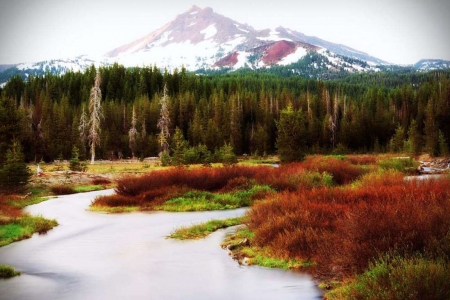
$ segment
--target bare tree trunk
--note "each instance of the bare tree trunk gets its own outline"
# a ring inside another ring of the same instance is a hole
[[[89,106],[90,115],[89,126],[89,138],[91,149],[91,164],[94,164],[95,160],[95,148],[96,144],[100,146],[100,120],[102,115],[101,110],[101,99],[100,80],[101,80],[99,71],[97,72],[95,80],[95,85],[91,90]]]

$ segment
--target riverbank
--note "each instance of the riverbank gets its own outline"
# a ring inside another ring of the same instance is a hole
[[[313,275],[322,282],[322,287],[334,290],[328,294],[331,299],[346,299],[343,293],[360,281],[364,273],[378,267],[374,260],[382,266],[387,256],[398,257],[413,266],[430,266],[448,264],[448,258],[439,256],[450,248],[446,236],[450,234],[446,230],[445,215],[449,213],[447,205],[440,197],[446,197],[449,188],[443,180],[417,184],[414,180],[407,182],[403,179],[406,174],[417,174],[418,162],[412,159],[392,156],[310,156],[302,163],[278,166],[242,165],[224,168],[177,168],[155,169],[146,174],[117,179],[116,194],[96,198],[91,208],[113,212],[160,210],[164,209],[175,211],[222,209],[250,206],[246,230],[237,232],[235,239],[228,243],[236,258],[244,264],[256,264],[269,267],[301,269]],[[415,255],[424,255],[427,262],[415,259]],[[404,243],[410,243],[403,248]]]

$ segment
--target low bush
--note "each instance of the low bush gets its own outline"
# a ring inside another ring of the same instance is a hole
[[[437,299],[450,299],[450,275],[448,262],[429,260],[420,256],[415,256],[410,258],[406,258],[399,256],[386,256],[369,265],[369,269],[359,276],[351,282],[327,294],[327,299],[354,299],[403,300],[428,299],[432,300]]]
[[[95,198],[94,202],[90,205],[99,207],[103,206],[112,207],[126,206],[124,207],[135,206],[139,206],[142,202],[137,199],[132,197],[116,194],[112,195],[104,196],[99,196]]]
[[[11,278],[17,276],[21,275],[21,272],[17,271],[13,268],[9,266],[4,265],[0,265],[0,278],[3,279]]]
[[[235,217],[237,218],[232,218],[221,220],[211,220],[204,223],[196,224],[191,226],[178,228],[168,236],[171,238],[183,240],[188,239],[197,239],[205,237],[211,233],[220,229],[238,225],[243,222],[243,217]]]
[[[93,179],[91,183],[94,185],[107,185],[111,183],[111,181],[109,179],[105,178],[96,178],[94,179]]]
[[[64,185],[58,185],[56,186],[52,186],[50,189],[53,194],[58,195],[65,195],[72,194],[76,193],[76,190],[70,186]]]
[[[413,174],[417,172],[417,168],[419,165],[414,159],[407,157],[400,157],[402,158],[397,158],[383,159],[378,161],[377,163],[382,170],[395,170],[400,172],[405,173]]]
[[[365,173],[364,169],[358,166],[353,165],[347,160],[334,157],[314,156],[308,156],[302,164],[305,169],[322,173],[326,172],[332,176],[335,183],[339,185],[347,184],[355,180]]]

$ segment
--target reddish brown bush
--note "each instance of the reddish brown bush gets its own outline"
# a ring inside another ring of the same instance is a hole
[[[66,185],[58,185],[56,186],[52,186],[50,190],[51,190],[52,193],[56,195],[64,195],[73,194],[77,192],[71,187]]]
[[[102,196],[98,196],[93,203],[92,206],[96,206],[101,207],[101,206],[114,207],[121,207],[121,206],[125,207],[132,206],[139,206],[141,201],[139,199],[131,197],[121,195],[113,194],[115,195]]]
[[[352,165],[349,161],[336,158],[332,157],[316,156],[309,156],[301,165],[306,169],[312,171],[316,171],[321,173],[326,172],[333,176],[333,180],[336,184],[341,185],[349,183],[355,180],[364,174],[364,170],[358,166]]]
[[[10,221],[23,216],[22,210],[20,208],[9,205],[7,202],[12,201],[20,201],[20,196],[4,196],[0,195],[0,225],[9,223]]]
[[[357,188],[323,188],[278,194],[270,200],[256,203],[248,213],[249,227],[255,234],[252,242],[260,246],[269,246],[276,255],[315,260],[321,269],[334,272],[338,270],[349,273],[362,270],[367,267],[369,262],[385,252],[392,251],[403,254],[418,252],[424,254],[442,255],[450,246],[450,180],[428,181],[397,181],[396,175],[393,182],[379,186],[372,185],[368,183]]]
[[[373,155],[346,155],[345,157],[351,164],[356,165],[375,165],[377,161],[377,157]]]
[[[229,181],[240,177],[249,178],[253,178],[258,172],[262,173],[271,167],[247,167],[235,166],[224,168],[205,168],[190,170],[182,168],[175,168],[163,171],[156,171],[140,177],[129,177],[119,180],[116,190],[118,194],[130,196],[136,196],[147,191],[164,187],[173,186],[183,186],[198,190],[209,191],[217,191],[225,187]]]
[[[105,178],[96,178],[92,180],[92,184],[95,185],[107,185],[111,183],[111,181],[109,179]]]

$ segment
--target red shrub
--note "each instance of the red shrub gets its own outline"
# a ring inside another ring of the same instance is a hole
[[[392,176],[393,182],[379,186],[367,184],[357,188],[323,188],[278,194],[269,200],[256,203],[248,213],[249,228],[255,233],[252,242],[260,246],[269,246],[276,255],[315,260],[320,269],[329,272],[338,270],[349,273],[365,269],[370,261],[377,258],[380,254],[390,251],[395,251],[401,254],[410,254],[414,252],[430,255],[441,255],[450,248],[450,180],[428,181],[397,181],[396,176]]]
[[[77,192],[70,186],[64,185],[59,185],[57,186],[52,186],[50,190],[51,190],[52,193],[56,195],[64,195],[73,194]]]
[[[182,168],[175,168],[163,171],[156,171],[140,177],[129,177],[119,180],[116,190],[118,194],[130,196],[136,196],[144,192],[154,189],[170,186],[185,186],[192,189],[208,191],[217,191],[225,187],[229,181],[239,177],[252,178],[258,173],[262,173],[272,167],[249,167],[233,166],[235,167],[217,168],[205,168],[190,170]]]
[[[364,170],[358,166],[352,165],[349,161],[336,158],[332,157],[314,156],[310,156],[302,163],[303,167],[308,170],[312,171],[316,171],[321,173],[326,172],[333,176],[333,180],[336,184],[341,185],[349,183],[355,180],[364,174]]]
[[[372,165],[376,164],[377,160],[377,157],[372,155],[346,155],[345,157],[351,164],[356,165]]]
[[[92,180],[92,184],[95,185],[106,185],[111,183],[111,181],[109,179],[105,178],[96,178]]]
[[[97,196],[92,205],[95,206],[119,207],[122,206],[137,206],[140,204],[140,200],[137,199],[132,197],[129,197],[121,195],[113,194],[115,195],[101,196]]]

